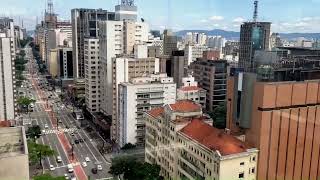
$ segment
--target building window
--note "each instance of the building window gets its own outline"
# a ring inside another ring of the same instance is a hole
[[[242,166],[246,163],[243,162],[241,162],[240,165]]]
[[[252,157],[252,161],[256,161],[256,157],[254,157],[256,156]]]
[[[239,173],[239,178],[244,178],[244,173]]]
[[[255,168],[252,168],[251,171],[251,173],[255,173]]]

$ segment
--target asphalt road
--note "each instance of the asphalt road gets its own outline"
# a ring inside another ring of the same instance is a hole
[[[41,127],[43,135],[37,141],[42,144],[48,145],[56,152],[56,156],[46,158],[43,162],[44,169],[49,171],[56,176],[63,176],[67,173],[70,178],[71,174],[67,172],[67,165],[71,163],[77,168],[75,175],[79,180],[94,179],[112,179],[112,175],[108,174],[111,164],[105,160],[96,147],[97,143],[94,139],[90,139],[90,137],[86,131],[80,128],[80,123],[72,115],[71,110],[67,109],[65,105],[60,102],[58,95],[54,92],[47,91],[46,89],[40,89],[38,79],[46,79],[43,77],[39,76],[34,72],[37,72],[35,60],[28,62],[29,70],[31,74],[34,73],[33,77],[27,75],[30,84],[33,84],[33,87],[28,89],[25,87],[20,90],[26,93],[27,95],[36,99],[34,110],[30,116],[33,121]],[[91,169],[97,167],[97,163],[101,165],[103,169],[96,174],[91,173]],[[86,161],[87,167],[81,166],[87,157],[91,160],[87,163]],[[58,163],[56,159],[57,156],[61,156],[62,162]],[[30,56],[30,49],[25,52],[32,60],[32,55]],[[84,172],[86,177],[78,175],[77,172]],[[54,166],[56,170],[50,171],[49,169],[50,165]],[[82,143],[75,144],[75,140],[79,140],[82,139]],[[46,98],[52,94],[52,98],[46,101]],[[62,121],[57,127],[57,119]],[[72,155],[72,151],[69,145],[73,146],[73,157]],[[23,115],[25,119],[29,119],[27,115]],[[48,127],[44,128],[46,124]],[[103,140],[99,140],[100,143]]]

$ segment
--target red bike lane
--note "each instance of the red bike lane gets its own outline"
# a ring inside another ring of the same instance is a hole
[[[81,165],[74,154],[70,153],[71,151],[72,153],[72,147],[68,140],[63,132],[56,134],[58,138],[58,139],[64,150],[68,159],[69,163],[73,164],[74,170],[74,172],[78,180],[87,180],[87,176]],[[54,128],[57,128],[57,120],[53,111],[52,107],[48,106],[47,99],[44,97],[43,92],[43,91],[39,89],[38,83],[37,83],[32,74],[32,84],[33,84],[36,91],[42,102],[46,100],[46,102],[47,103],[41,102],[45,104],[46,110],[47,113]]]

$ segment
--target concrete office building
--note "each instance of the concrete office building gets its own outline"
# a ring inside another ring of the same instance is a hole
[[[187,67],[185,63],[185,56],[184,51],[174,51],[172,52],[171,61],[171,77],[173,77],[175,83],[177,83],[177,87],[181,87],[182,85],[182,78],[186,76],[187,72]]]
[[[101,66],[102,70],[101,75],[103,78],[101,82],[102,84],[101,97],[103,97],[102,102],[101,111],[106,115],[112,115],[112,106],[107,106],[107,104],[113,104],[108,101],[112,101],[113,94],[112,87],[112,58],[116,58],[116,55],[127,54],[134,54],[134,45],[147,42],[148,40],[149,27],[147,23],[143,22],[125,21],[100,21],[99,23],[100,35],[99,33],[100,58],[102,63]]]
[[[146,128],[145,161],[152,164],[157,164],[161,167],[160,174],[166,179],[206,179],[210,180],[219,179],[223,180],[234,179],[245,179],[247,180],[256,179],[256,169],[258,158],[258,151],[252,148],[236,138],[223,131],[212,127],[212,120],[204,116],[201,109],[201,106],[191,101],[178,101],[174,104],[169,104],[162,107],[156,108],[146,113],[145,119],[146,123]]]
[[[84,39],[90,37],[94,38],[98,37],[98,33],[99,29],[98,22],[108,20],[115,20],[115,13],[100,9],[86,9],[83,8],[79,9],[72,9],[71,12],[72,34],[72,40],[74,68],[74,74],[75,78],[85,78],[84,55]]]
[[[226,84],[228,68],[227,67],[227,61],[223,60],[214,60],[198,59],[198,60],[192,63],[190,67],[193,72],[193,75],[201,88],[205,89],[207,94],[206,99],[206,110],[211,111],[221,103],[222,103],[226,101]]]
[[[240,34],[240,38],[239,63],[239,67],[243,68],[247,71],[249,71],[253,68],[255,68],[255,65],[253,64],[253,60],[255,53],[255,51],[260,50],[267,50],[269,49],[270,37],[270,31],[271,23],[269,22],[246,22],[241,25]]]
[[[164,30],[163,37],[164,37],[163,44],[163,53],[164,55],[168,55],[171,56],[173,51],[174,51],[178,50],[178,39],[176,35],[174,35],[174,33],[170,30],[166,30],[168,29]]]
[[[113,104],[109,104],[106,106],[112,106],[112,120],[111,135],[112,139],[115,139],[117,143],[119,139],[119,137],[117,137],[117,130],[119,126],[118,115],[118,100],[119,93],[118,88],[119,84],[124,82],[128,82],[133,78],[147,76],[151,74],[154,74],[159,73],[159,59],[155,58],[136,58],[131,55],[124,55],[116,58],[112,58],[112,78],[113,76],[112,82],[113,94],[112,101],[107,101]]]
[[[14,43],[15,39],[9,36],[8,29],[1,29],[0,32],[0,121],[5,120],[12,120],[15,118],[16,106],[16,97],[15,74],[15,60],[16,56],[15,47]]]
[[[203,56],[203,52],[209,49],[207,48],[209,47],[202,45],[197,45],[187,44],[185,47],[184,51],[185,53],[184,52],[185,56],[184,54],[185,60],[185,65],[188,66],[193,62],[197,60],[197,58],[202,58]]]
[[[202,89],[203,88],[198,87],[198,83],[190,74],[190,76],[182,78],[182,83],[183,85],[178,89],[177,90],[177,100],[190,100],[195,102],[196,103],[201,105],[202,109],[206,109],[206,90]]]
[[[156,107],[160,107],[166,104],[173,104],[176,100],[176,84],[174,83],[172,78],[168,78],[166,74],[159,74],[155,75],[151,75],[147,77],[134,78],[129,82],[119,84],[119,102],[118,106],[119,110],[118,118],[119,122],[119,131],[118,129],[119,137],[119,145],[123,146],[128,143],[135,144],[139,146],[145,146],[145,128],[144,113]]]
[[[27,142],[24,127],[4,127],[0,129],[0,157],[1,161],[0,166],[0,180],[30,180],[29,173],[29,162]]]
[[[99,112],[100,109],[101,99],[100,89],[101,85],[101,78],[100,74],[101,68],[101,64],[99,56],[99,39],[97,38],[87,38],[85,39],[84,40],[84,51],[85,73],[85,101],[87,109],[90,113]]]
[[[221,51],[224,46],[225,46],[226,40],[224,37],[220,36],[209,36],[207,39],[207,44],[206,44],[209,48],[213,48],[212,49]]]
[[[227,127],[233,132],[244,134],[247,143],[259,149],[258,172],[258,179],[317,179],[320,175],[318,170],[320,167],[318,162],[320,149],[319,134],[319,88],[320,70],[318,62],[319,56],[319,50],[315,50],[302,48],[284,48],[281,52],[281,56],[274,58],[273,52],[267,52],[272,54],[268,58],[254,59],[259,65],[255,73],[243,73],[238,69],[234,69],[230,71],[231,75],[228,80]],[[293,67],[300,70],[296,71],[292,71]]]

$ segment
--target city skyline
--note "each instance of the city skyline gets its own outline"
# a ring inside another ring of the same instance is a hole
[[[162,30],[169,27],[175,31],[192,29],[203,30],[221,29],[226,30],[239,31],[239,27],[242,22],[251,20],[253,12],[253,0],[236,1],[230,0],[220,1],[222,0],[199,0],[201,1],[189,0],[187,2],[180,0],[163,0],[157,1],[157,11],[154,10],[155,1],[147,0],[136,0],[135,3],[138,7],[139,17],[144,18],[150,25],[152,29]],[[268,21],[272,22],[272,32],[320,32],[320,16],[317,16],[317,8],[320,4],[320,0],[311,0],[303,1],[295,0],[286,0],[282,1],[276,0],[265,0],[259,2],[259,21]],[[29,30],[33,30],[35,26],[37,17],[40,23],[43,13],[45,9],[46,1],[40,0],[21,1],[15,0],[3,0],[4,5],[0,8],[1,16],[6,16],[13,17],[17,23],[24,21],[24,26]],[[79,0],[75,5],[74,1],[53,0],[54,6],[54,10],[60,19],[66,20],[70,20],[71,8],[100,8],[112,11],[119,0],[110,0],[106,4],[101,0],[94,0],[90,1],[84,0]],[[283,16],[279,17],[280,12]]]

